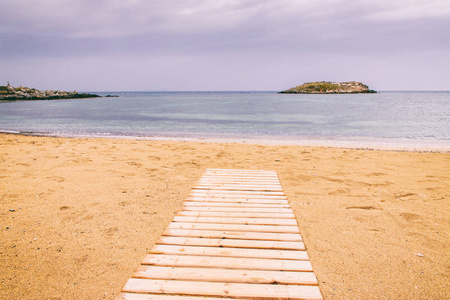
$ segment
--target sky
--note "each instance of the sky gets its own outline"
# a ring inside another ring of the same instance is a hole
[[[0,85],[26,86],[44,90],[49,89],[87,91],[227,91],[234,90],[279,91],[311,81],[360,81],[377,90],[450,90],[450,0],[184,0],[0,0]]]

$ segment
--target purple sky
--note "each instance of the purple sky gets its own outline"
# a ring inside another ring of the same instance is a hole
[[[261,1],[247,0],[53,0],[0,0],[0,86],[9,80],[12,86],[22,85],[42,89],[54,89],[88,91],[177,90],[282,90],[310,81],[360,81],[377,90],[450,90],[450,1],[416,0],[267,0]]]

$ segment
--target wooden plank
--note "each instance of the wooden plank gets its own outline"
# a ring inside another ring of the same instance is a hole
[[[197,180],[197,183],[229,183],[240,184],[244,183],[249,184],[249,183],[254,184],[275,184],[280,185],[280,181],[277,179],[265,179],[245,178],[205,178]]]
[[[185,205],[183,208],[184,211],[188,211],[209,212],[226,212],[259,213],[284,213],[291,214],[292,210],[289,208],[275,208],[241,207],[243,208],[237,207],[215,207],[193,206]]]
[[[255,232],[228,231],[204,230],[195,230],[173,229],[168,228],[163,232],[163,236],[190,237],[212,238],[231,239],[242,239],[255,240],[278,241],[302,241],[300,234],[284,233],[277,233]]]
[[[189,196],[206,197],[221,198],[237,198],[250,199],[283,200],[287,200],[287,197],[281,192],[259,192],[255,193],[251,191],[220,191],[200,190],[192,189]]]
[[[227,179],[222,179],[224,180],[218,179],[203,179],[196,182],[196,184],[226,184],[232,184],[253,185],[276,185],[280,186],[280,182],[277,180],[254,180],[238,178],[231,178]]]
[[[272,173],[277,174],[276,171],[271,170],[257,169],[232,169],[214,168],[208,168],[204,171],[207,172],[214,172],[212,171],[219,172],[249,172],[261,173],[259,172]]]
[[[212,238],[200,238],[178,237],[162,236],[157,243],[158,244],[178,245],[195,246],[222,247],[244,248],[257,249],[267,249],[290,250],[305,250],[304,242],[296,241],[277,241],[255,240],[224,239]]]
[[[185,295],[218,296],[235,298],[236,297],[256,299],[300,299],[321,300],[322,298],[320,291],[317,286],[288,285],[270,284],[223,283],[213,282],[170,280],[158,280],[133,278],[128,281],[123,289],[123,292],[146,293],[159,293]]]
[[[204,176],[198,179],[201,181],[202,180],[222,180],[220,179],[227,180],[240,180],[259,181],[279,181],[279,177],[267,175],[259,176],[232,174],[225,174],[217,175],[219,174],[215,175],[209,176]]]
[[[257,169],[232,169],[214,168],[209,168],[205,169],[205,172],[238,172],[257,173],[272,173],[277,174],[276,171],[271,170]]]
[[[287,198],[284,196],[252,196],[232,195],[228,196],[208,194],[209,195],[194,194],[196,195],[189,195],[186,200],[197,199],[200,201],[207,201],[230,202],[234,202],[232,201],[244,203],[248,202],[259,203],[268,203],[272,201],[279,203],[283,201],[287,202]]]
[[[219,191],[211,191],[199,189],[197,189],[194,187],[191,192],[209,193],[216,194],[235,195],[235,194],[246,195],[257,195],[262,196],[260,195],[271,196],[284,196],[284,193],[280,191],[257,191],[259,190],[253,191],[231,191],[227,190]]]
[[[280,179],[276,176],[270,175],[260,175],[256,176],[249,174],[205,174],[205,176],[200,177],[199,180],[217,180],[222,179],[227,180],[231,179],[246,180],[270,180],[275,181]]]
[[[277,225],[294,226],[298,226],[295,219],[289,219],[259,218],[231,218],[209,217],[187,216],[175,216],[173,220],[175,222],[191,222],[204,223],[227,224],[233,224],[256,225]]]
[[[116,300],[220,300],[227,299],[222,297],[218,298],[215,297],[187,296],[165,295],[161,294],[148,294],[124,293],[120,293],[116,298]],[[245,300],[243,299],[233,298],[233,300]]]
[[[249,187],[266,188],[271,187],[275,188],[279,188],[282,186],[278,183],[260,182],[259,183],[245,182],[244,181],[240,182],[226,182],[220,181],[222,182],[197,182],[196,181],[195,186],[213,186],[217,187],[228,186],[244,186]]]
[[[290,205],[287,203],[280,204],[276,203],[276,204],[254,203],[223,202],[211,201],[185,201],[183,206],[196,207],[231,207],[254,208],[289,208],[290,210]]]
[[[247,174],[208,174],[210,175],[204,174],[198,179],[201,180],[218,180],[222,179],[225,180],[234,179],[255,180],[253,181],[266,180],[279,181],[279,177],[276,175],[263,175],[263,176]]]
[[[298,260],[266,259],[256,258],[246,258],[224,257],[206,256],[184,255],[147,254],[142,263],[144,265],[150,265],[175,267],[191,267],[214,268],[237,269],[260,270],[296,271],[312,271],[312,267],[310,261]]]
[[[232,184],[253,184],[257,185],[262,184],[276,185],[280,185],[280,181],[277,179],[266,179],[244,178],[204,178],[199,180],[198,179],[197,183],[219,184],[225,183]]]
[[[192,223],[180,222],[173,222],[168,225],[167,229],[173,229],[196,230],[209,230],[232,231],[259,232],[274,233],[299,233],[298,226],[291,226],[269,225],[258,225],[236,224],[222,224],[200,223],[196,222]]]
[[[257,186],[264,185],[275,185],[280,186],[280,182],[277,180],[269,179],[271,180],[260,180],[246,179],[240,178],[242,179],[234,178],[230,178],[228,179],[223,179],[225,180],[217,179],[202,179],[197,181],[196,183],[198,184],[219,185],[226,184],[253,185],[259,185]]]
[[[232,183],[222,182],[218,183],[202,182],[198,182],[195,184],[195,188],[199,187],[197,186],[214,187],[229,187],[254,188],[258,188],[262,191],[266,189],[273,188],[271,189],[283,190],[280,185],[281,184],[270,184],[266,183],[252,184],[243,182],[237,183]]]
[[[236,194],[245,196],[249,195],[268,196],[285,196],[283,192],[277,191],[230,191],[226,190],[222,191],[211,191],[199,189],[192,188],[192,192],[195,192],[209,194],[219,194],[232,195],[236,195]]]
[[[258,186],[238,185],[195,185],[194,187],[195,189],[212,190],[212,191],[217,190],[221,190],[240,191],[282,191],[284,190],[280,187],[276,186]]]
[[[224,177],[229,176],[240,177],[259,178],[278,178],[278,177],[275,173],[269,174],[271,173],[246,173],[228,172],[224,173],[212,172],[206,172],[202,175],[204,176],[213,177]]]
[[[224,186],[226,185],[220,186],[207,186],[197,185],[193,187],[195,188],[193,189],[213,190],[223,190],[244,191],[256,191],[260,192],[269,191],[282,191],[282,187],[258,187],[242,186],[238,185],[234,186]]]
[[[224,174],[228,174],[232,173],[239,174],[249,174],[255,176],[262,174],[276,176],[277,174],[277,172],[276,171],[264,170],[249,170],[229,169],[206,169],[204,173],[205,174],[211,173]]]
[[[246,200],[247,201],[251,202],[252,201],[258,203],[258,202],[262,203],[272,201],[278,202],[281,201],[287,201],[287,200],[286,196],[260,196],[234,195],[225,195],[203,194],[205,195],[199,194],[188,195],[187,200],[192,199],[200,199],[214,201],[232,202],[233,201],[242,201],[244,204]]]
[[[264,170],[246,169],[206,169],[204,173],[210,172],[227,173],[233,172],[234,173],[244,173],[259,174],[263,173],[270,174],[277,174],[276,171],[268,170]]]
[[[277,271],[243,270],[222,269],[210,268],[206,269],[202,268],[172,267],[146,266],[140,266],[133,275],[134,278],[153,279],[167,279],[200,281],[233,283],[248,283],[271,284],[290,284],[317,285],[318,283],[315,275],[311,272]]]
[[[154,254],[164,254],[187,255],[197,255],[235,257],[259,258],[274,259],[297,260],[307,260],[309,259],[306,251],[281,250],[265,249],[254,249],[232,248],[215,247],[193,246],[169,245],[155,245],[149,253]]]
[[[282,199],[258,199],[232,198],[228,198],[224,197],[222,198],[203,196],[196,196],[192,197],[192,196],[186,198],[186,202],[208,202],[229,203],[239,203],[246,204],[244,203],[265,204],[288,204],[290,203],[286,200]]]
[[[241,192],[235,191],[224,191],[216,192],[218,191],[200,190],[192,189],[189,195],[192,196],[215,197],[213,198],[232,198],[255,199],[266,199],[285,200],[287,199],[283,192],[262,192],[240,191]]]
[[[186,211],[181,211],[176,214],[179,216],[191,216],[216,217],[220,217],[243,218],[241,217],[248,218],[278,218],[295,219],[295,215],[286,213],[250,213],[228,212],[206,212]]]
[[[251,176],[247,177],[241,176],[219,176],[217,177],[203,177],[198,180],[198,182],[231,182],[233,181],[237,183],[246,182],[254,182],[259,183],[270,182],[280,184],[279,178],[275,177],[255,177]]]

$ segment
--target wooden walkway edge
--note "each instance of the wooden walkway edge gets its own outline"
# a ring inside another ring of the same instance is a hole
[[[185,202],[183,210],[178,213],[138,268],[127,282],[116,300],[149,300],[153,299],[170,300],[257,299],[323,299],[298,228],[296,220],[281,186],[277,173],[273,171],[244,170],[207,169],[198,181]]]

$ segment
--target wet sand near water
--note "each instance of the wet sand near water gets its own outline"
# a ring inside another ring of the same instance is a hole
[[[323,295],[325,299],[450,299],[450,154],[351,149],[284,145],[254,145],[238,143],[213,143],[166,141],[152,141],[94,138],[55,138],[0,134],[0,299],[114,299],[181,206],[191,188],[206,168],[264,169],[277,171],[286,194],[295,214]]]

